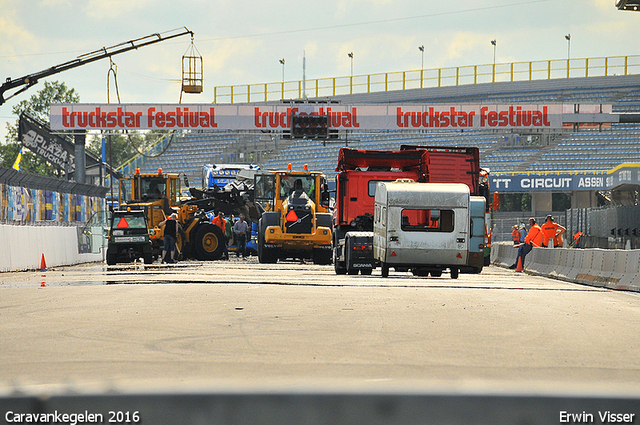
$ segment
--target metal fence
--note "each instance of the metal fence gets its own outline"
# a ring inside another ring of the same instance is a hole
[[[541,80],[546,79],[639,74],[640,70],[640,55],[563,59],[536,61],[473,65],[454,67],[401,71],[382,73],[313,79],[214,87],[214,103],[259,102],[293,98],[318,97],[422,88],[427,88],[496,82]]]
[[[587,248],[636,249],[640,247],[640,206],[620,206],[614,207],[571,209],[567,211],[567,232],[573,235],[579,232],[584,233],[582,247]]]
[[[0,222],[10,222],[16,224],[36,223],[41,224],[66,224],[87,222],[91,215],[105,209],[104,198],[108,188],[72,182],[54,178],[25,173],[0,166]]]

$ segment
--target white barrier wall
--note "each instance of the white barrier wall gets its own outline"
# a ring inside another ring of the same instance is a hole
[[[103,260],[103,254],[79,254],[77,228],[73,226],[43,226],[21,225],[20,226],[0,224],[0,272],[23,270],[34,270],[40,268],[42,255],[44,254],[47,267],[76,264]]]
[[[556,278],[577,283],[622,290],[640,292],[640,250],[575,249],[565,248],[535,248],[526,256],[524,267],[525,271],[540,275]],[[491,260],[492,264],[508,267],[516,262],[517,250],[512,244],[504,243],[494,243],[491,254]]]

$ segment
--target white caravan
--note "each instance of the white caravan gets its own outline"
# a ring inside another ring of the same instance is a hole
[[[414,275],[439,277],[445,269],[450,269],[451,278],[457,279],[460,269],[468,269],[470,262],[470,251],[474,252],[483,249],[484,227],[484,197],[470,196],[469,186],[461,183],[418,183],[411,180],[398,180],[394,182],[378,182],[375,193],[374,234],[373,246],[375,259],[380,262],[383,277],[388,277],[390,266],[397,271],[412,271]],[[479,210],[478,217],[472,217],[471,210]]]

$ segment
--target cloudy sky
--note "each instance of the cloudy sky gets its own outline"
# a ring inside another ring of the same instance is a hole
[[[285,58],[285,80],[301,80],[303,51],[306,58],[306,78],[311,79],[350,75],[351,61],[347,53],[353,52],[353,74],[357,75],[420,69],[422,57],[418,47],[424,45],[424,69],[492,63],[494,51],[490,41],[496,39],[496,63],[567,59],[568,45],[564,35],[571,34],[571,58],[640,55],[640,12],[622,12],[615,9],[615,0],[458,0],[454,2],[415,0],[331,0],[313,1],[265,0],[255,1],[183,0],[179,2],[143,0],[0,0],[0,78],[18,78],[71,60],[82,54],[148,35],[186,27],[195,33],[195,46],[204,59],[204,92],[199,95],[183,95],[183,103],[212,103],[214,86],[281,82],[283,67],[278,60]],[[190,49],[191,37],[183,36],[112,57],[117,67],[119,95],[122,103],[177,103],[180,98],[181,58]],[[48,81],[62,81],[79,92],[82,103],[106,103],[109,60],[106,59],[49,77]],[[41,83],[0,106],[0,140],[4,141],[6,122],[16,122],[10,108],[43,87]],[[117,99],[112,79],[110,101]]]

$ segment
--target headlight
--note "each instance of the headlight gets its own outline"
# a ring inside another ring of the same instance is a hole
[[[122,236],[124,235],[124,231],[122,230],[113,230],[112,232],[113,236]]]

